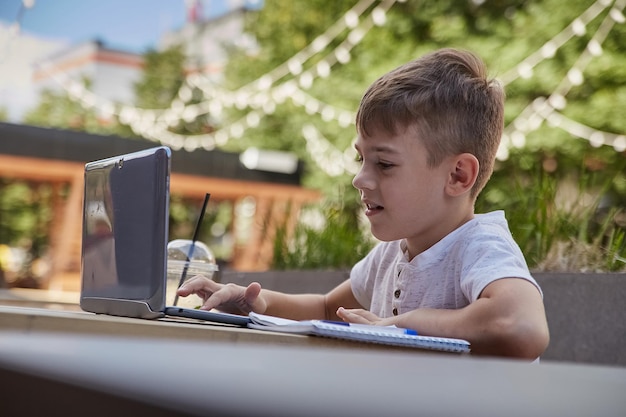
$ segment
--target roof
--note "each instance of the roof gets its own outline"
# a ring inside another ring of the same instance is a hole
[[[133,139],[110,135],[99,135],[82,132],[0,122],[0,154],[25,157],[85,163],[96,160],[158,146],[160,144],[143,139]],[[231,179],[246,181],[296,185],[300,185],[303,163],[299,161],[297,172],[290,174],[247,169],[240,161],[240,154],[214,150],[210,151],[199,149],[192,152],[181,150],[172,150],[172,172],[197,176]]]

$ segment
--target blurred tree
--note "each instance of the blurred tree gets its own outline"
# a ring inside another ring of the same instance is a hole
[[[168,108],[177,95],[185,77],[184,65],[185,61],[185,56],[181,46],[175,46],[166,50],[162,51],[149,50],[144,56],[144,68],[141,79],[135,85],[136,103],[138,107],[148,109],[161,109]]]
[[[430,50],[448,46],[467,48],[480,53],[496,76],[514,67],[569,24],[594,2],[587,0],[571,1],[565,9],[558,0],[482,2],[448,0],[429,4],[413,1],[396,3],[389,11],[385,26],[373,28],[351,54],[351,62],[336,66],[328,78],[317,77],[309,92],[312,96],[339,108],[355,111],[362,93],[374,79],[393,68]],[[260,53],[251,57],[247,51],[233,51],[225,72],[228,86],[234,89],[253,81],[285,62],[311,42],[357,2],[348,0],[332,2],[331,8],[326,1],[290,2],[268,0],[258,14],[250,15],[247,27],[259,41]],[[626,33],[624,25],[615,25],[605,42],[602,56],[594,59],[585,72],[585,83],[572,89],[563,114],[595,128],[612,132],[626,132],[626,119],[617,115],[626,108],[626,59],[619,46]],[[547,59],[535,68],[535,76],[529,79],[518,78],[507,85],[507,124],[514,120],[521,110],[536,98],[548,96],[565,76],[599,26],[600,16],[589,24],[585,34],[571,40],[551,59]],[[320,119],[318,115],[311,116],[288,100],[272,114],[265,117],[258,128],[246,131],[245,137],[228,143],[227,147],[240,150],[252,145],[299,152],[301,157],[307,158],[300,126]],[[582,152],[596,152],[583,141],[571,138],[571,134],[545,125],[528,136],[528,150],[563,148],[568,153],[575,153],[578,162]],[[345,149],[355,135],[353,126],[343,129],[320,120],[319,125],[338,148]],[[597,150],[603,160],[614,158],[616,154],[610,147]],[[321,58],[313,58],[303,70],[314,66]],[[338,45],[335,40],[320,56]],[[594,103],[594,112],[588,112],[590,101]]]
[[[582,82],[571,85],[565,96],[565,107],[558,111],[564,116],[597,130],[625,134],[626,128],[626,56],[623,52],[626,33],[622,12],[609,3],[590,0],[572,0],[565,4],[560,0],[501,0],[493,2],[458,0],[443,0],[438,2],[410,1],[394,3],[386,15],[384,25],[374,26],[352,50],[344,63],[334,65],[329,76],[315,78],[310,88],[300,87],[309,96],[342,111],[355,112],[363,92],[378,76],[426,52],[443,47],[468,48],[482,56],[495,77],[510,74],[526,58],[540,51],[546,56],[524,76],[510,77],[506,84],[507,98],[505,121],[508,133],[530,121],[518,117],[535,99],[549,97],[567,77],[584,50],[594,50],[594,55],[582,73]],[[594,147],[586,140],[575,137],[563,129],[541,121],[537,127],[525,132],[523,146],[510,148],[508,160],[499,161],[487,190],[480,196],[477,207],[480,212],[505,207],[515,236],[533,265],[538,264],[556,240],[571,236],[576,224],[583,224],[586,231],[606,233],[606,218],[590,214],[585,222],[574,216],[564,219],[550,214],[584,199],[579,196],[591,195],[596,213],[613,213],[611,219],[618,232],[626,227],[626,204],[625,151],[607,146]],[[265,0],[263,9],[247,14],[246,30],[258,41],[258,53],[251,54],[249,49],[233,49],[224,72],[224,86],[233,90],[253,82],[289,60],[334,24],[349,18],[343,15],[359,1],[355,0],[321,0],[295,1]],[[350,148],[355,135],[354,126],[323,118],[292,100],[293,94],[262,117],[257,127],[247,129],[241,138],[231,139],[222,148],[241,152],[250,146],[294,152],[306,162],[305,185],[321,189],[332,199],[340,196],[345,200],[340,211],[353,221],[358,221],[359,205],[356,192],[352,189],[350,172],[332,177],[318,165],[303,136],[302,127],[311,124],[340,152]],[[161,52],[152,51],[147,54],[144,76],[136,87],[137,105],[144,108],[163,109],[169,107],[176,98],[185,76],[183,49],[177,47]],[[46,92],[39,106],[27,119],[34,124],[82,129],[99,129],[96,116],[59,93]],[[247,114],[250,109],[232,108],[218,120],[204,116],[192,121],[183,121],[170,129],[176,133],[191,134],[212,132]],[[302,71],[313,68],[350,34],[347,28],[303,65]],[[605,19],[613,19],[614,24],[600,48],[587,47]],[[567,28],[575,29],[575,35],[551,55],[548,41]],[[605,9],[585,26],[577,18],[591,7]],[[360,21],[385,3],[375,1],[361,14]],[[284,82],[290,78],[298,85],[298,77],[287,74],[277,82]],[[194,91],[191,103],[206,99]],[[569,183],[576,192],[569,196],[564,191]],[[610,238],[620,254],[619,239]]]
[[[71,100],[65,92],[46,89],[41,92],[39,104],[36,107],[26,112],[24,116],[24,123],[27,124],[48,127],[87,131],[94,128],[97,124],[97,118],[94,111],[86,109],[79,103]],[[86,80],[82,80],[84,85],[89,88],[90,82]]]
[[[144,109],[165,109],[170,108],[173,102],[179,98],[179,92],[187,74],[187,58],[181,45],[176,45],[163,51],[150,50],[144,56],[144,70],[141,78],[135,85],[135,91],[137,106]],[[199,201],[185,199],[178,196],[172,196],[170,203],[170,226],[169,235],[171,239],[182,238],[192,237],[198,216]],[[210,227],[216,222],[219,212],[223,211],[222,207],[214,200],[209,203],[200,234],[199,239],[214,248],[217,256],[226,256],[224,250],[213,243],[213,237],[210,232]],[[171,130],[180,134],[190,134],[207,133],[213,130],[208,116],[204,115],[190,120],[181,120]],[[192,99],[185,101],[189,104],[200,102],[199,90],[191,90]]]
[[[241,151],[251,146],[268,149],[290,151],[306,162],[306,171],[303,181],[306,186],[322,189],[328,198],[319,209],[325,219],[319,224],[314,226],[302,224],[298,226],[293,237],[297,243],[296,248],[284,233],[280,233],[275,243],[273,267],[282,269],[297,268],[345,268],[353,264],[371,248],[373,241],[363,238],[363,229],[360,224],[359,214],[361,207],[358,194],[351,185],[352,174],[345,173],[332,179],[315,163],[301,131],[306,124],[312,123],[341,150],[350,148],[355,135],[353,127],[341,126],[337,121],[321,122],[318,115],[311,116],[301,107],[288,100],[263,118],[258,128],[248,130],[242,138],[230,141],[224,148],[234,151]],[[234,89],[251,82],[290,59],[336,22],[354,5],[354,1],[341,0],[330,2],[322,0],[302,2],[269,1],[257,15],[250,15],[247,27],[259,44],[260,54],[251,55],[245,50],[232,52],[225,71],[227,87]],[[363,92],[367,77],[361,66],[345,65],[333,70],[332,77],[317,80],[308,93],[319,99],[347,112],[354,112]],[[316,58],[305,64],[304,70],[312,67],[326,54],[330,53],[345,36],[333,41]],[[239,119],[246,112],[234,110],[230,117],[234,120]],[[366,51],[362,59],[370,58],[370,51]]]
[[[349,63],[333,67],[331,76],[317,78],[306,92],[316,99],[341,109],[355,111],[361,95],[369,84],[382,74],[426,52],[442,47],[458,47],[473,50],[482,56],[495,77],[514,68],[528,56],[538,51],[552,38],[567,27],[596,1],[574,0],[565,5],[558,0],[478,2],[462,0],[445,0],[437,2],[408,1],[395,3],[386,16],[385,26],[375,26],[351,52]],[[574,137],[566,131],[543,122],[538,128],[526,133],[526,146],[510,149],[509,159],[498,163],[488,190],[479,198],[478,209],[489,210],[504,207],[511,219],[513,231],[534,266],[549,252],[552,240],[564,239],[572,234],[572,225],[559,228],[554,224],[540,224],[539,213],[549,210],[539,196],[546,197],[543,178],[559,184],[569,183],[578,184],[579,192],[597,195],[596,200],[622,211],[626,210],[626,180],[624,176],[624,150],[606,146],[594,147],[586,140]],[[236,89],[257,79],[290,59],[337,21],[357,2],[348,0],[329,3],[325,1],[290,2],[266,0],[264,8],[249,17],[247,28],[258,40],[260,53],[251,56],[247,51],[232,51],[226,72],[228,88]],[[602,55],[594,57],[584,71],[584,82],[569,89],[562,114],[594,129],[617,133],[626,133],[626,119],[621,116],[626,110],[626,56],[622,52],[626,31],[625,25],[616,23],[602,45]],[[247,130],[243,138],[229,141],[227,148],[237,151],[253,146],[293,151],[307,162],[306,184],[323,190],[330,195],[350,188],[351,174],[330,178],[312,159],[302,135],[303,124],[312,124],[339,150],[349,149],[355,134],[353,126],[343,127],[332,121],[328,122],[287,101],[263,118],[258,128]],[[529,78],[516,77],[507,84],[506,126],[512,125],[524,108],[540,97],[548,97],[567,76],[609,12],[609,7],[582,29],[578,24],[576,35],[549,57],[537,65]],[[313,66],[349,34],[346,32],[303,66],[303,72]],[[521,200],[510,193],[512,177],[528,198]],[[614,226],[624,229],[623,216],[614,216]],[[606,220],[601,218],[587,226],[596,229]],[[345,209],[358,213],[358,204],[347,204]],[[246,112],[236,110],[233,120]],[[615,21],[619,22],[619,15],[612,11]],[[363,15],[377,6],[377,1]],[[537,242],[552,236],[542,244]]]
[[[18,274],[12,278],[23,280],[27,280],[29,286],[36,285],[33,279],[32,262],[44,256],[46,252],[48,243],[48,230],[47,226],[51,220],[50,200],[51,188],[48,184],[34,184],[23,181],[11,181],[4,179],[0,179],[0,246],[5,245],[19,249],[27,255],[19,271],[12,271]],[[0,260],[1,263],[7,260]]]
[[[134,85],[137,106],[143,109],[167,109],[172,107],[173,103],[177,100],[182,104],[179,93],[189,70],[188,60],[182,45],[176,45],[162,51],[150,50],[144,56],[144,69],[141,79]],[[181,118],[176,125],[171,127],[172,131],[181,134],[193,134],[208,133],[214,130],[212,123],[208,115],[204,114],[187,120]],[[183,101],[188,104],[195,104],[201,101],[202,97],[198,89],[190,89],[191,98]]]
[[[33,108],[26,112],[23,119],[23,123],[36,126],[83,131],[94,134],[108,135],[112,134],[121,136],[134,137],[131,130],[126,126],[119,123],[114,119],[109,117],[105,118],[101,117],[95,109],[86,107],[81,103],[74,100],[63,90],[44,89],[40,95],[38,104]],[[82,84],[85,89],[89,89],[92,83],[89,79],[83,77]]]

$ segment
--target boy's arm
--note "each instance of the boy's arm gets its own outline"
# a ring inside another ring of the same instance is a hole
[[[347,280],[326,294],[289,294],[263,289],[255,281],[246,287],[234,284],[225,284],[217,283],[203,276],[195,276],[183,284],[177,291],[178,295],[185,297],[191,294],[196,294],[204,300],[201,309],[210,310],[214,308],[229,313],[247,315],[249,311],[297,320],[322,319],[338,320],[336,313],[337,309],[341,306],[348,308],[361,308],[353,295],[349,280]]]
[[[267,307],[265,314],[297,320],[324,319],[322,320],[341,320],[336,314],[338,307],[353,308],[361,308],[353,295],[349,280],[346,280],[328,293],[324,294],[288,294],[267,290],[262,290],[261,295],[265,300]]]
[[[535,359],[543,353],[549,342],[549,333],[542,298],[536,287],[528,281],[518,278],[504,278],[490,283],[482,292],[478,300],[463,308],[455,310],[439,309],[419,309],[386,319],[381,319],[375,324],[388,325],[394,324],[400,327],[415,329],[419,334],[446,337],[460,338],[470,341],[473,354],[478,354],[517,357],[531,359]],[[351,311],[344,310],[340,313],[348,322],[368,322],[368,313],[359,310]]]

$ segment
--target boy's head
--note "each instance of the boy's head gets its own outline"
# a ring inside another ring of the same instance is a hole
[[[438,166],[446,156],[467,153],[473,154],[478,160],[480,169],[470,195],[475,198],[482,189],[490,177],[503,130],[504,90],[497,81],[487,78],[486,67],[480,59],[470,52],[452,49],[443,49],[428,54],[404,65],[386,74],[373,83],[364,94],[356,118],[357,131],[368,136],[379,130],[394,134],[400,130],[413,128],[428,152],[428,164],[432,167]]]

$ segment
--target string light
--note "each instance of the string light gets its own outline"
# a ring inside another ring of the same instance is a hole
[[[236,94],[240,95],[242,102],[249,102],[254,95],[263,90],[268,90],[281,78],[287,75],[284,69],[285,64],[291,74],[296,76],[301,74],[301,87],[309,88],[318,76],[325,78],[329,76],[333,66],[338,63],[345,64],[351,60],[350,52],[363,38],[374,25],[373,14],[377,9],[379,13],[385,13],[394,4],[395,0],[385,0],[373,11],[371,15],[364,19],[359,19],[359,24],[348,34],[347,38],[331,51],[316,64],[314,68],[302,74],[305,62],[311,58],[312,54],[299,52],[294,56],[271,72],[233,92],[224,91],[212,97],[217,100],[227,101],[229,96]],[[194,80],[195,85],[206,94],[215,94],[215,88],[212,82],[205,78],[201,80]],[[333,34],[336,38],[346,26],[335,24],[324,34],[314,40],[313,45],[321,38],[328,39],[327,44],[335,38],[330,38],[329,34]],[[374,2],[369,0],[361,2],[345,14],[362,12]]]
[[[542,120],[547,120],[551,126],[564,129],[574,136],[588,140],[592,146],[600,146],[617,142],[616,150],[621,148],[622,139],[617,140],[618,135],[602,132],[580,124],[574,124],[565,120],[562,115],[551,116],[557,111],[565,109],[567,102],[566,96],[573,86],[582,84],[584,80],[583,72],[593,58],[601,54],[601,46],[615,24],[621,22],[619,16],[623,16],[622,11],[626,4],[626,0],[617,0],[611,10],[603,20],[597,30],[566,75],[547,99],[539,98],[535,100],[521,112],[513,122],[506,128],[501,141],[500,150],[497,157],[501,160],[508,158],[509,153],[507,148],[518,144],[515,139],[539,128]],[[526,122],[533,119],[539,120],[539,123],[530,124]],[[600,6],[607,6],[606,2],[596,2]],[[583,21],[579,17],[576,22]]]
[[[344,14],[343,18],[339,20],[325,31],[325,32],[314,39],[312,43],[307,46],[291,58],[268,73],[244,86],[239,89],[242,91],[257,91],[259,88],[266,89],[288,74],[293,73],[292,70],[296,69],[313,56],[320,52],[334,40],[348,27],[346,21],[354,20],[359,21],[361,15],[373,4],[375,0],[361,0],[354,6]],[[395,1],[384,1],[388,9]],[[345,16],[356,16],[356,20],[351,18]],[[258,82],[263,78],[263,83]]]
[[[504,85],[508,85],[519,77],[524,78],[530,78],[533,68],[546,59],[554,57],[557,50],[575,36],[582,30],[584,35],[586,25],[593,20],[609,6],[606,1],[596,1],[569,25],[547,42],[535,52],[530,55],[526,58],[514,68],[500,76],[499,78]]]
[[[309,155],[319,168],[329,176],[334,177],[345,174],[355,175],[358,171],[359,167],[356,161],[356,151],[351,146],[342,152],[328,141],[312,124],[305,124],[302,129],[302,134],[306,141],[306,148]]]
[[[331,106],[313,98],[299,89],[290,80],[276,86],[275,80],[278,76],[282,78],[285,74],[284,70],[285,64],[289,73],[293,75],[300,75],[300,87],[309,88],[317,74],[310,72],[302,73],[304,61],[310,58],[309,54],[300,52],[276,69],[241,88],[235,91],[227,91],[217,88],[213,82],[202,76],[187,79],[186,82],[200,89],[206,96],[210,96],[213,101],[219,101],[221,106],[232,107],[233,102],[238,109],[242,110],[248,107],[254,109],[259,107],[257,103],[262,103],[264,115],[273,113],[277,104],[273,98],[277,96],[283,96],[280,90],[284,84],[291,90],[291,94],[287,94],[295,104],[302,107],[310,114],[325,112],[326,117],[334,113],[338,122],[343,128],[349,126],[353,119],[353,114],[345,111],[335,109]],[[349,36],[332,51],[322,59],[323,64],[318,63],[316,69],[321,69],[322,75],[328,76],[332,67],[337,63],[344,64],[350,61],[350,50],[356,46],[350,39],[356,39],[360,41],[375,24],[374,12],[378,13],[380,23],[380,14],[385,13],[394,4],[395,0],[386,0],[374,9],[371,15],[361,21],[351,33],[358,32],[359,36]],[[141,132],[142,124],[134,124],[133,131],[142,136],[148,136],[155,140],[159,141],[159,135],[152,132]],[[374,2],[368,0],[359,2],[351,11],[359,10],[363,11]],[[204,114],[210,107],[204,103],[191,105],[203,110],[197,114]],[[177,114],[182,114],[183,108],[175,109],[173,105],[169,108]],[[182,136],[180,138],[184,141],[193,136],[206,136],[202,135]],[[164,140],[171,140],[171,132],[163,136]],[[331,32],[336,32],[337,24],[331,27]],[[265,91],[259,89],[261,87],[272,88]],[[156,111],[163,115],[165,111]],[[169,112],[168,117],[174,117]],[[278,93],[272,94],[278,89]],[[239,132],[238,128],[233,132]]]
[[[110,102],[86,97],[83,86],[71,81],[69,85],[61,84],[67,91],[71,89],[70,97],[76,101],[98,107],[99,113],[117,115],[121,123],[128,125],[138,135],[176,147],[193,136],[181,136],[173,133],[166,129],[175,126],[182,121],[191,121],[193,118],[210,112],[219,116],[223,108],[235,106],[243,111],[246,107],[257,108],[262,105],[263,115],[275,112],[276,102],[267,101],[268,95],[264,95],[262,89],[266,90],[274,85],[276,80],[286,75],[285,67],[292,74],[300,74],[304,62],[312,56],[314,52],[322,49],[343,31],[347,26],[340,23],[334,25],[324,34],[313,41],[310,48],[306,48],[268,74],[234,92],[229,92],[215,89],[208,79],[198,74],[193,74],[186,79],[177,96],[172,102],[169,109],[147,109],[135,108],[131,111],[129,106],[112,106]],[[328,77],[331,67],[336,63],[347,63],[350,59],[349,51],[356,45],[373,25],[373,18],[369,18],[348,34],[348,40],[341,43],[330,55],[335,54],[335,59],[331,58],[318,62],[316,68],[319,76]],[[345,126],[350,124],[352,117],[344,111],[333,111],[330,107],[309,97],[301,103],[310,113],[323,112],[326,118],[336,113],[340,125]],[[201,138],[194,143],[217,143],[224,145],[232,134],[237,137],[242,136],[241,123],[230,128],[224,127],[217,133],[220,137],[213,140],[206,135],[192,135]],[[355,23],[354,15],[359,16],[376,0],[363,0],[347,12],[348,18],[344,20]],[[192,87],[199,87],[207,97],[213,95],[212,99],[196,104],[187,105],[184,103],[192,98]],[[380,23],[381,15],[393,5],[394,0],[385,0],[375,9]],[[302,88],[309,88],[313,81],[313,74],[305,73],[300,79]],[[259,126],[259,117],[252,116],[247,119],[252,121],[242,125],[248,127]],[[150,124],[143,115],[146,111],[156,115],[154,123]],[[106,106],[106,111],[101,110],[100,106]]]
[[[588,9],[568,26],[569,30],[561,32],[561,36],[557,36],[540,48],[541,57],[552,57],[560,46],[575,35],[581,36],[586,32],[585,25],[611,4],[604,1],[598,1]],[[336,112],[333,108],[318,101],[300,90],[295,90],[293,94],[289,96],[293,103],[304,108],[307,113],[311,114],[318,113],[327,121],[337,114],[341,115],[344,126],[347,120],[354,120],[353,116],[345,112]],[[585,65],[580,64],[580,68],[575,66],[568,71],[567,84],[562,83],[560,89],[563,93],[556,91],[549,97],[549,101],[554,109],[564,109],[567,104],[565,96],[572,85],[580,85],[584,80],[582,69]],[[602,31],[602,26],[592,40],[588,43],[587,50],[590,56],[598,56],[602,54],[601,44],[609,30]],[[539,61],[533,64],[527,59],[517,66],[519,76],[532,77],[533,68]],[[526,137],[524,133],[515,131],[507,136],[513,146],[520,147],[524,146]],[[536,114],[532,114],[525,117],[532,122],[529,131],[538,129],[542,123],[542,119]],[[339,63],[349,61],[349,56],[344,50],[337,48],[334,53]],[[609,15],[614,23],[620,20],[622,7],[613,7]],[[307,72],[305,78],[300,78],[300,86],[306,89],[312,84],[312,74]],[[267,78],[264,85],[271,85]],[[318,68],[324,68],[324,64],[318,64]],[[499,152],[501,158],[506,152]],[[326,64],[328,69],[327,74],[330,70],[330,65]],[[583,54],[583,60],[587,59]],[[506,140],[502,142],[507,145]]]
[[[612,146],[616,152],[626,152],[626,136],[597,130],[588,127],[570,119],[556,111],[552,111],[546,118],[547,122],[552,126],[561,128],[572,135],[589,141],[591,145],[596,147],[604,145]]]
[[[168,109],[144,109],[114,103],[96,96],[80,84],[61,77],[53,77],[67,92],[70,97],[88,108],[93,108],[103,115],[116,115],[121,123],[128,125],[136,134],[171,147],[191,151],[200,148],[212,150],[242,136],[246,129],[258,127],[263,117],[274,112],[276,107],[288,99],[309,114],[318,114],[324,122],[335,121],[345,128],[354,123],[354,112],[336,108],[313,97],[305,91],[311,88],[317,77],[328,78],[334,66],[351,62],[351,49],[358,45],[372,27],[386,24],[386,13],[396,0],[383,0],[372,9],[375,0],[361,0],[334,24],[299,52],[268,73],[234,91],[224,90],[203,74],[189,74]],[[546,121],[550,126],[562,129],[573,135],[587,140],[594,146],[611,145],[617,151],[624,151],[626,147],[626,136],[599,131],[566,118],[559,112],[567,106],[567,95],[571,88],[584,83],[584,70],[592,58],[603,55],[602,44],[614,24],[626,22],[622,11],[626,0],[599,0],[594,3],[564,29],[500,78],[505,86],[519,78],[533,78],[535,66],[543,61],[554,57],[559,49],[572,38],[587,34],[587,25],[609,7],[609,12],[579,58],[551,94],[546,98],[538,98],[528,105],[505,130],[497,157],[501,160],[508,158],[510,146],[525,147],[527,134],[537,129]],[[334,146],[311,125],[307,125],[301,130],[312,158],[328,175],[334,176],[346,173],[355,173],[359,166],[354,164],[354,150],[349,148],[342,152]],[[190,122],[203,115],[208,115],[223,127],[210,134],[192,135],[179,135],[168,130],[182,122]],[[222,120],[224,108],[234,108],[247,111],[240,119],[229,123]],[[335,48],[312,65],[307,62],[321,52],[347,30],[348,34]],[[190,104],[195,88],[202,93],[203,99],[200,103]],[[24,5],[31,2],[24,0]]]

